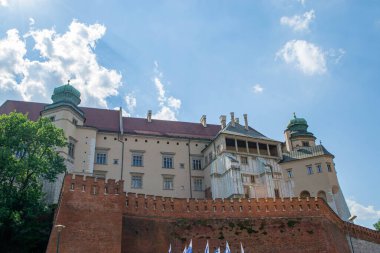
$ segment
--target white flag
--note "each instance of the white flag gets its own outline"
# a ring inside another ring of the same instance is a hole
[[[244,253],[244,249],[242,243],[241,244],[241,253]]]
[[[226,243],[225,253],[231,253],[230,248],[227,240]]]
[[[171,244],[170,244],[169,248],[168,253],[172,253]]]
[[[183,253],[186,253],[187,251],[187,247],[185,246]]]
[[[207,253],[209,253],[209,244],[207,239],[206,247],[204,252]]]

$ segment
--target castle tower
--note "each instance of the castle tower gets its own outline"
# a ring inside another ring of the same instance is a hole
[[[85,121],[84,112],[77,106],[81,103],[80,93],[76,88],[69,84],[69,80],[67,84],[55,88],[52,97],[51,96],[53,103],[46,105],[40,114],[43,117],[49,118],[57,127],[63,129],[68,142],[68,146],[58,150],[60,154],[65,160],[65,164],[68,172],[81,171],[82,163],[86,163],[88,161],[81,156],[83,152],[79,152],[79,150],[87,147],[78,147],[78,141],[81,135],[81,131],[77,126],[83,126]],[[58,200],[59,193],[64,175],[60,175],[54,184],[46,182],[44,184],[45,192],[47,192],[47,200],[55,204]]]
[[[283,170],[288,187],[293,190],[294,196],[303,198],[310,197],[322,197],[329,205],[342,219],[346,220],[350,217],[350,213],[338,182],[337,173],[334,161],[334,155],[329,152],[324,146],[315,144],[316,137],[310,132],[308,132],[308,125],[306,120],[302,118],[297,118],[294,114],[294,119],[290,120],[285,133],[285,139],[286,149],[283,153],[283,159],[279,162]]]
[[[315,139],[316,139],[313,134],[314,133],[308,132],[308,126],[307,121],[303,118],[297,118],[295,112],[294,114],[294,119],[290,120],[290,121],[285,131],[285,137],[286,147],[287,151],[294,151],[292,150],[299,148],[297,147],[302,147],[315,146]]]

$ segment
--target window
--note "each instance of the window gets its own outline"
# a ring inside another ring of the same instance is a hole
[[[235,139],[226,138],[225,140],[226,142],[226,148],[227,150],[236,151],[235,143]]]
[[[142,176],[140,175],[132,175],[131,182],[131,188],[137,189],[141,189],[142,187]]]
[[[163,156],[163,166],[162,164],[163,168],[165,168],[172,169],[173,167],[173,157],[171,156]]]
[[[78,123],[77,119],[73,118],[72,121],[73,124],[75,125],[79,124]]]
[[[114,159],[113,161],[113,165],[114,163],[115,165],[119,164],[119,160],[118,159]]]
[[[174,186],[173,188],[173,179],[172,175],[171,177],[167,177],[167,176],[163,178],[163,189],[166,190],[173,190]]]
[[[242,140],[237,140],[238,152],[245,152],[246,154],[247,150],[247,146],[246,141]]]
[[[278,156],[278,152],[277,147],[276,145],[269,145],[269,149],[271,157],[272,156]]]
[[[185,164],[184,163],[180,163],[180,168],[183,169],[185,168]]]
[[[54,122],[55,120],[55,116],[52,116],[48,118],[51,120],[49,121]]]
[[[249,183],[247,184],[251,183],[255,183],[255,176],[253,175],[248,175],[242,174],[242,179],[243,183]]]
[[[259,143],[259,151],[261,155],[269,155],[268,153],[267,144]]]
[[[105,153],[99,152],[97,153],[96,154],[96,164],[106,164],[107,162],[107,154]]]
[[[279,189],[274,188],[276,189],[274,189],[275,196],[276,198],[280,198],[280,193]]]
[[[194,191],[202,191],[203,189],[203,178],[193,178],[194,186]]]
[[[309,146],[309,142],[307,141],[302,141],[302,146],[308,147]]]
[[[327,168],[328,172],[332,172],[332,169],[330,164],[327,164]]]
[[[248,142],[248,145],[249,153],[257,154],[258,152],[257,147],[257,143],[255,142]]]
[[[209,157],[205,156],[205,164],[208,165],[208,158]]]
[[[132,154],[132,166],[138,167],[142,167],[143,165],[143,155],[139,154]]]
[[[193,170],[201,170],[202,168],[201,163],[201,159],[194,159],[193,158],[192,163]]]
[[[309,175],[313,174],[313,171],[312,166],[307,166],[307,172]]]
[[[317,167],[317,171],[318,173],[322,173],[322,168],[321,164],[318,164]]]
[[[243,164],[247,165],[248,163],[248,158],[244,156],[241,156],[241,164]]]
[[[211,151],[208,156],[209,156],[209,160],[211,164],[213,158],[213,154]]]
[[[293,178],[293,173],[292,169],[288,169],[287,172],[288,178]]]
[[[75,144],[71,142],[68,144],[68,153],[69,157],[74,158],[75,150]]]

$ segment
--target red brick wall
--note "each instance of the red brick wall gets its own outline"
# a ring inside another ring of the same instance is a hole
[[[54,224],[61,224],[67,227],[61,232],[60,247],[60,252],[104,252],[117,253],[121,252],[122,222],[122,214],[125,197],[121,188],[123,184],[119,182],[117,183],[113,180],[108,180],[107,184],[103,179],[97,181],[92,177],[86,177],[85,182],[83,176],[77,176],[73,180],[71,175],[67,175],[65,179],[60,202],[57,210]],[[56,252],[57,230],[53,228],[48,245],[47,252],[51,253]],[[105,195],[105,188],[108,189]]]
[[[350,252],[346,234],[348,233],[353,237],[380,245],[380,232],[344,222],[338,217],[322,199],[249,199],[213,200],[177,199],[131,194],[125,195],[122,190],[122,182],[96,180],[90,176],[85,179],[81,176],[77,176],[74,180],[71,175],[66,175],[60,203],[55,218],[55,224],[61,224],[66,226],[61,235],[60,252],[112,252],[137,253],[166,252],[170,242],[174,252],[182,252],[186,243],[193,239],[194,252],[202,252],[208,239],[212,250],[217,245],[224,246],[225,241],[228,240],[234,252],[238,252],[240,240],[248,252],[279,252],[283,253],[314,252]],[[51,234],[47,252],[55,252],[57,233],[55,228]]]

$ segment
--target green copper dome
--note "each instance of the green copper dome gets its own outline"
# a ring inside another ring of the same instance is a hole
[[[83,111],[77,106],[79,105],[81,101],[80,96],[80,92],[71,85],[70,85],[68,80],[68,84],[63,85],[56,88],[54,90],[52,97],[53,103],[45,106],[45,110],[47,110],[62,107],[70,107],[80,115],[84,118],[84,114]]]
[[[294,112],[294,117],[289,123],[286,130],[291,132],[291,135],[292,137],[297,136],[312,136],[314,135],[306,130],[308,130],[308,126],[307,121],[303,118],[297,118]]]
[[[65,84],[67,85],[60,86],[54,89],[54,91],[52,97],[53,103],[58,103],[63,102],[70,103],[76,106],[80,104],[81,100],[80,99],[80,92],[71,85],[69,84]]]

